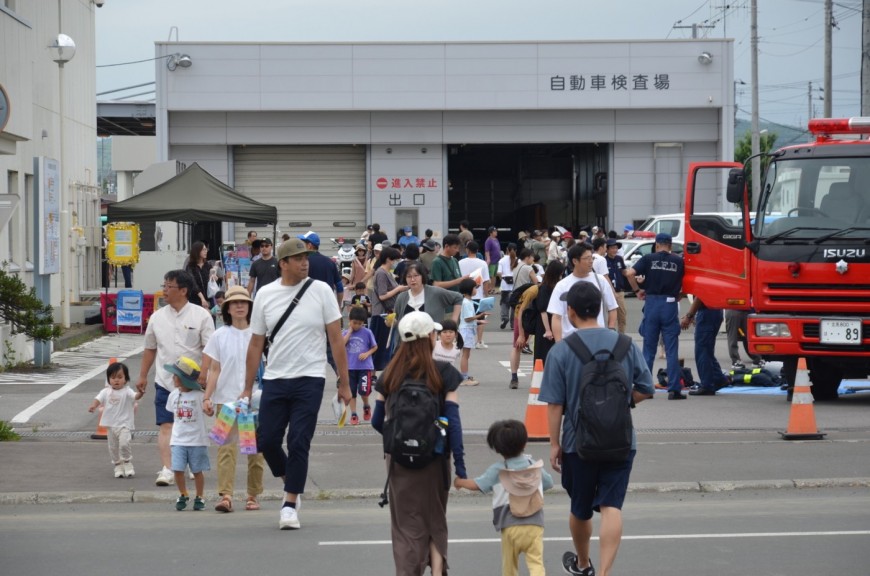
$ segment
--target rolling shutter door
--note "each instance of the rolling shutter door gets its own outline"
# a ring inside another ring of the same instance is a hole
[[[276,207],[278,211],[278,227],[280,231],[295,235],[311,229],[320,235],[323,248],[328,254],[331,248],[330,237],[344,237],[359,238],[366,225],[366,195],[365,146],[247,146],[234,148],[235,189],[253,199]],[[237,224],[235,238],[236,243],[244,242],[248,228]],[[289,222],[311,222],[310,227],[290,227]]]

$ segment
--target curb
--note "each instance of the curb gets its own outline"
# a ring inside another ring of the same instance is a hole
[[[775,489],[870,488],[870,477],[856,477],[854,478],[780,479],[738,481],[719,481],[634,483],[629,485],[628,492],[639,494],[662,493],[712,493]],[[94,492],[78,491],[56,492],[12,492],[0,493],[0,505],[43,504],[95,504],[118,503],[170,503],[176,500],[177,494],[173,488],[165,491],[141,490]],[[382,489],[336,489],[332,490],[319,490],[306,495],[305,501],[332,501],[356,499],[379,499]],[[283,499],[283,492],[273,490],[262,493],[258,498],[262,501],[279,501]],[[451,490],[451,498],[467,498],[479,496],[475,492]],[[217,501],[217,492],[205,492],[206,501]],[[548,493],[565,493],[561,487],[554,487]]]

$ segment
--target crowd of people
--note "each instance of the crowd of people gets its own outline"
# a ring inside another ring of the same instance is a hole
[[[488,316],[498,314],[498,329],[512,329],[509,389],[518,389],[520,355],[530,352],[546,366],[538,400],[549,405],[550,463],[570,497],[569,527],[575,548],[562,557],[567,574],[595,575],[590,556],[593,511],[601,512],[599,574],[608,574],[620,543],[622,509],[636,448],[634,436],[619,461],[594,461],[578,456],[580,395],[578,385],[590,360],[576,349],[618,350],[626,328],[625,292],[634,291],[643,302],[642,349],[631,343],[616,360],[627,380],[625,403],[633,405],[653,396],[652,368],[660,340],[664,342],[670,400],[684,399],[678,345],[679,332],[696,323],[695,353],[701,384],[689,394],[713,396],[726,382],[712,349],[724,315],[695,298],[685,317],[679,317],[683,270],[682,258],[671,253],[672,240],[666,233],[655,236],[655,250],[629,268],[622,258],[620,238],[597,227],[573,233],[563,228],[519,232],[515,241],[501,244],[497,227],[489,227],[481,245],[465,220],[456,233],[437,238],[429,229],[419,238],[409,226],[392,244],[377,223],[369,226],[354,249],[354,259],[344,274],[320,249],[320,237],[314,231],[285,239],[273,250],[272,239],[247,237],[257,251],[247,284],[215,292],[203,242],[194,242],[184,269],[167,272],[162,287],[166,304],[149,319],[141,369],[133,390],[126,365],[114,363],[107,372],[107,386],[93,402],[91,412],[102,406],[102,421],[110,426],[109,447],[116,477],[133,476],[130,436],[134,403],[152,389],[162,468],[155,479],[158,486],[177,485],[176,510],[185,510],[191,501],[186,480],[194,479],[193,510],[204,510],[204,473],[210,469],[206,418],[258,393],[257,452],[248,456],[244,509],[259,510],[265,469],[283,482],[284,497],[279,514],[279,529],[300,529],[299,505],[306,483],[310,448],[327,382],[335,381],[336,403],[348,407],[350,426],[368,422],[383,434],[393,547],[397,575],[447,574],[447,508],[452,463],[453,486],[493,495],[493,523],[502,535],[502,574],[516,574],[519,555],[524,553],[530,574],[543,574],[543,492],[554,483],[542,463],[524,453],[527,436],[523,423],[507,419],[491,425],[486,441],[499,458],[479,476],[470,479],[465,466],[459,388],[480,384],[468,371],[471,351],[488,349],[484,336]],[[218,513],[233,512],[239,435],[237,423],[217,452]],[[410,455],[395,445],[411,428],[409,413],[426,414],[428,397],[432,407],[428,433],[435,434],[433,453]],[[498,297],[499,307],[483,310],[483,299]],[[415,408],[407,409],[407,391],[414,390]],[[741,318],[732,317],[729,324],[740,335]],[[740,362],[736,343],[731,351],[733,362]]]

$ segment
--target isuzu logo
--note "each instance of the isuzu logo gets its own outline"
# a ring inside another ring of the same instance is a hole
[[[839,274],[844,275],[848,270],[848,264],[845,260],[841,259],[835,265],[835,269]]]
[[[862,248],[825,248],[823,254],[825,258],[864,258],[866,254],[866,249]]]

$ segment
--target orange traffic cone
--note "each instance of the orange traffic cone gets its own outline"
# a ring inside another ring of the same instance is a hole
[[[528,441],[549,441],[549,434],[547,418],[547,404],[539,401],[538,396],[543,377],[543,361],[539,359],[535,361],[530,389],[527,408],[525,418],[525,424],[528,434]]]
[[[100,407],[99,411],[100,415],[98,419],[97,426],[95,433],[90,436],[91,439],[106,440],[108,432],[106,428],[100,425],[102,414],[103,407]],[[115,358],[110,358],[108,364],[110,365],[116,362],[118,360]]]
[[[810,381],[805,359],[800,357],[794,384],[790,414],[787,430],[780,433],[783,439],[790,440],[802,440],[823,439],[825,434],[819,432],[817,428],[813,404],[813,398],[811,390],[812,383]]]

